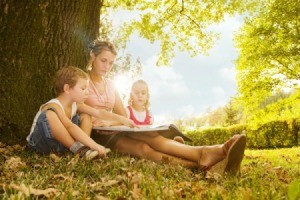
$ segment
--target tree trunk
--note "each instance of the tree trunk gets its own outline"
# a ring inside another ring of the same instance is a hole
[[[87,62],[87,44],[99,36],[100,4],[100,0],[87,0],[83,1],[63,0],[0,0],[0,38],[1,71],[0,75],[1,79],[0,94],[1,92],[0,109],[0,122],[1,140],[3,135],[10,136],[14,134],[23,139],[29,133],[31,124],[36,113],[40,105],[54,96],[52,84],[53,76],[58,69],[64,66],[71,65],[84,68]]]

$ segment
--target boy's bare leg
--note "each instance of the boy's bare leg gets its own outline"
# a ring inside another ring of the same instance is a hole
[[[69,133],[60,120],[55,112],[48,110],[46,113],[47,120],[48,120],[51,131],[52,136],[58,141],[64,145],[65,147],[69,149],[74,142],[75,142],[73,138],[71,137]]]
[[[163,162],[180,164],[181,165],[190,168],[195,168],[199,167],[198,163],[196,162],[186,160],[170,155],[157,151],[150,147],[149,145],[142,141],[133,139],[128,137],[123,137],[119,139],[118,140],[114,149],[112,149],[116,151],[123,154],[127,154],[154,161],[155,162]]]
[[[92,128],[92,120],[91,116],[85,113],[81,113],[83,114],[80,114],[80,128],[89,136],[91,136]]]

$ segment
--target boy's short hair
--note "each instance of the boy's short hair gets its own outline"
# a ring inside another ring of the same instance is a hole
[[[66,66],[68,67],[64,67],[57,71],[54,82],[54,88],[57,95],[62,94],[60,93],[64,92],[64,85],[67,84],[71,87],[71,88],[75,86],[77,82],[80,78],[88,80],[88,75],[84,71],[79,68],[71,66]]]

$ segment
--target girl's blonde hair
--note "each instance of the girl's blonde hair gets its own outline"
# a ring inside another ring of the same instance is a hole
[[[134,82],[133,83],[131,87],[130,95],[128,101],[128,105],[132,106],[133,104],[132,95],[131,95],[133,88],[136,84],[142,84],[146,86],[147,92],[147,99],[145,103],[145,105],[144,105],[146,110],[149,110],[150,106],[150,96],[148,84],[146,83],[147,82],[141,79],[138,80]]]
[[[82,70],[76,67],[70,66],[66,66],[68,67],[64,67],[57,71],[54,81],[54,88],[57,95],[58,95],[64,92],[64,85],[67,84],[72,88],[74,87],[80,78],[88,80],[88,75]]]
[[[108,51],[115,55],[116,57],[117,53],[116,50],[114,46],[111,42],[105,41],[101,41],[97,39],[90,43],[88,47],[89,48],[89,52],[93,53],[95,56],[95,57],[100,54],[104,51]],[[91,71],[92,65],[93,60],[90,58],[88,63],[86,67],[86,68],[89,72],[90,69]]]

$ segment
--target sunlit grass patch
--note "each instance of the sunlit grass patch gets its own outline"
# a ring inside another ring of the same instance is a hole
[[[0,158],[1,163],[0,170],[0,199],[42,198],[61,199],[95,199],[99,198],[116,199],[205,199],[285,199],[299,196],[299,178],[300,148],[265,150],[246,150],[240,177],[216,177],[207,179],[202,171],[187,169],[179,165],[157,164],[151,161],[110,153],[106,159],[91,161],[81,159],[71,154],[67,154],[61,157],[54,155],[42,156],[26,150],[19,146],[7,146],[2,144]]]

